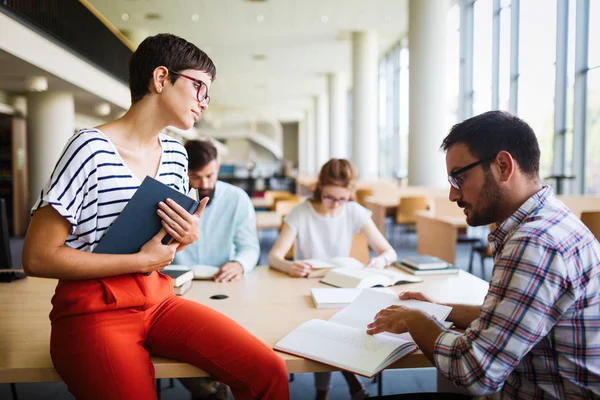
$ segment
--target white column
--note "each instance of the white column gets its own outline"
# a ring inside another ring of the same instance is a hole
[[[307,175],[307,129],[306,112],[304,118],[298,122],[298,175],[303,176]]]
[[[327,95],[322,94],[315,97],[315,132],[316,130],[315,151],[316,159],[315,165],[317,173],[319,172],[323,164],[329,160],[329,127],[328,104]]]
[[[307,165],[306,172],[308,176],[315,176],[317,172],[316,171],[316,164],[315,145],[316,141],[315,120],[315,112],[313,108],[310,108],[306,113],[306,167]]]
[[[372,179],[378,177],[378,154],[377,111],[378,55],[377,33],[373,31],[353,32],[353,160],[356,165],[359,177],[363,179]]]
[[[53,170],[67,141],[74,133],[74,98],[72,93],[50,92],[43,93],[30,93],[27,98],[27,131],[30,202],[35,202],[40,192]]]
[[[348,158],[347,150],[348,146],[347,111],[347,88],[346,75],[342,72],[332,73],[328,75],[329,99],[329,130],[330,140],[329,144],[330,158]]]
[[[409,157],[408,180],[409,185],[447,187],[445,161],[445,154],[438,149],[450,128],[445,124],[447,111],[446,107],[445,36],[446,32],[445,27],[447,4],[446,0],[410,0],[409,7],[409,60],[410,64],[409,81]]]

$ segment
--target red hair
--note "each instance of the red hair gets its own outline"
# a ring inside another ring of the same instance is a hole
[[[343,159],[331,159],[323,165],[320,171],[316,187],[312,198],[317,201],[321,201],[321,191],[324,186],[330,185],[347,188],[348,189],[354,189],[356,177],[356,171],[354,165],[349,160]]]

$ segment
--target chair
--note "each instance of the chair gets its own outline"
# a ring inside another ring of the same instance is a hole
[[[369,262],[369,249],[368,242],[366,238],[362,233],[358,233],[353,236],[350,253],[350,257],[352,257],[360,261],[361,263],[366,264]]]
[[[478,239],[472,243],[468,272],[472,273],[473,268],[474,256],[476,253],[479,254],[481,265],[481,270],[482,278],[485,279],[485,273],[484,264],[485,258],[489,258],[492,257],[492,253],[490,244],[486,241]],[[494,231],[496,227],[494,223],[489,225],[490,231]]]
[[[366,207],[366,198],[372,196],[373,196],[374,192],[372,188],[361,188],[356,190],[355,195],[356,202],[360,204],[361,206]]]
[[[274,199],[293,195],[288,191],[276,190],[269,190],[264,192],[264,197],[266,201],[270,204],[270,210],[273,211],[274,209],[274,201],[276,200]]]
[[[418,211],[428,210],[428,205],[426,197],[402,197],[397,208],[395,222],[397,225],[414,226],[416,223],[416,217],[415,213]]]
[[[581,220],[584,224],[594,235],[596,239],[600,241],[600,211],[588,211],[581,213]]]
[[[279,209],[284,212],[279,214],[285,215],[296,205],[300,203],[300,197],[296,195],[288,194],[286,195],[274,196],[273,201],[271,208],[272,211],[278,211]],[[280,203],[286,203],[282,206],[279,206]],[[287,207],[289,207],[289,211],[285,212]]]

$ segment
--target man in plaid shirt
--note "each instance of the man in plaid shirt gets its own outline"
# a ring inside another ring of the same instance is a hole
[[[448,319],[467,331],[462,335],[446,329],[423,312],[398,306],[382,310],[368,328],[368,333],[373,334],[385,331],[397,333],[409,332],[422,351],[445,377],[471,395],[505,399],[596,398],[600,396],[600,245],[594,236],[570,210],[556,198],[551,188],[541,185],[539,175],[540,150],[534,132],[524,121],[505,112],[493,111],[472,118],[454,126],[443,142],[451,187],[449,198],[463,208],[469,225],[478,226],[496,223],[497,227],[488,237],[494,255],[494,268],[489,290],[482,306],[451,305],[453,309]],[[432,300],[420,293],[401,293],[400,299]]]

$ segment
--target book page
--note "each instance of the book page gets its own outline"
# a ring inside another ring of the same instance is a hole
[[[310,265],[314,269],[319,269],[334,268],[338,266],[336,265],[335,265],[328,261],[326,261],[315,259],[306,259],[304,260],[300,260]]]
[[[364,289],[350,288],[311,288],[311,295],[317,307],[326,307],[329,305],[334,305],[341,308],[355,300]],[[383,291],[391,294],[395,294],[390,289],[386,288],[369,289],[374,290]]]
[[[388,286],[392,283],[386,276],[375,273],[374,270],[363,268],[344,267],[330,270],[321,282],[330,284],[338,287],[351,288],[369,288],[375,286],[375,285]]]
[[[335,257],[328,260],[330,263],[335,265],[339,267],[358,268],[362,268],[366,266],[358,260],[352,257]]]
[[[301,325],[276,344],[275,349],[285,351],[351,371],[367,376],[373,375],[379,368],[382,363],[401,346],[406,346],[406,351],[412,350],[414,346],[404,340],[380,335],[374,336],[365,334],[364,330],[355,329],[335,324],[328,321],[318,320],[310,320]]]
[[[435,317],[439,322],[443,322],[451,311],[451,307],[414,300],[399,300],[396,295],[367,289],[362,291],[356,299],[345,308],[334,315],[328,321],[366,331],[366,326],[373,321],[376,314],[383,309],[393,305],[402,305],[413,308],[419,309]],[[390,335],[397,336],[406,340],[412,340],[407,332],[399,335],[391,334]]]

